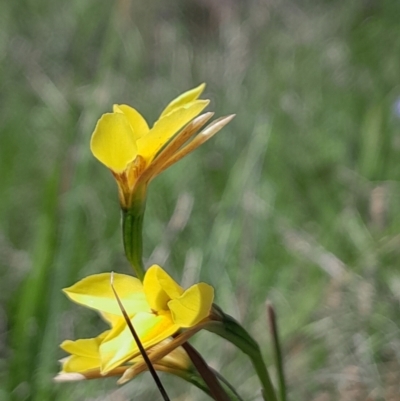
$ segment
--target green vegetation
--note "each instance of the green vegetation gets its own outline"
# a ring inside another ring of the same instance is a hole
[[[398,400],[400,375],[400,183],[400,17],[400,3],[394,0],[370,1],[218,1],[128,2],[26,0],[0,2],[1,105],[0,127],[0,400],[11,401],[157,399],[157,393],[147,373],[118,390],[113,379],[67,384],[52,383],[62,352],[58,347],[61,340],[95,335],[104,324],[91,313],[69,302],[60,290],[88,274],[106,271],[130,271],[122,250],[119,207],[115,183],[110,173],[91,156],[88,143],[97,119],[115,103],[129,103],[153,121],[170,99],[203,81],[217,116],[237,112],[237,117],[216,137],[156,179],[151,185],[145,220],[145,257],[164,266],[176,279],[188,284],[199,278],[217,287],[217,304],[240,321],[258,339],[269,364],[273,361],[267,323],[266,299],[271,300],[277,309],[287,374],[288,400]],[[244,356],[225,347],[209,333],[201,333],[194,340],[208,362],[222,371],[246,400],[259,396],[258,385]],[[174,378],[160,375],[172,396],[189,394],[202,400],[205,396]]]

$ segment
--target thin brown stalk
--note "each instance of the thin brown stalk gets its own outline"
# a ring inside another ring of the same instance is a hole
[[[209,388],[211,396],[217,401],[230,401],[230,399],[221,385],[214,372],[210,368],[196,349],[186,342],[181,346],[184,348],[192,362],[195,367]]]
[[[113,283],[113,272],[111,275],[111,287],[115,296],[122,313],[127,324],[133,336],[141,354],[162,396],[165,401],[170,401],[169,397],[156,372],[154,368],[152,363],[149,358],[146,351],[143,346],[138,335],[135,330],[129,317],[115,289]]]

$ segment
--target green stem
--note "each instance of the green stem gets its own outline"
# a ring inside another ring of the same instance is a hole
[[[200,375],[195,369],[186,371],[178,369],[169,368],[166,372],[173,375],[177,376],[198,388],[211,397],[212,395],[209,388],[203,379]],[[214,373],[218,378],[225,390],[229,397],[231,401],[244,401],[237,393],[231,384],[221,375],[217,372],[214,371]]]
[[[277,323],[276,314],[274,309],[272,305],[268,303],[267,307],[269,324],[274,347],[275,357],[275,361],[277,369],[278,376],[280,397],[280,401],[286,401],[286,385],[281,347],[280,342]]]
[[[277,397],[264,361],[258,344],[240,324],[230,316],[225,314],[214,304],[214,309],[222,319],[222,321],[216,324],[211,325],[206,329],[213,332],[231,342],[245,353],[250,359],[263,387],[263,396],[266,401],[277,401]]]
[[[142,281],[145,273],[143,261],[143,245],[142,236],[143,224],[146,200],[146,186],[139,187],[129,209],[122,209],[122,228],[124,249],[127,258],[134,270],[137,277]]]
[[[221,383],[231,400],[236,401],[243,401],[243,400],[231,383],[226,380],[224,376],[223,376],[217,371],[211,368],[215,375]]]

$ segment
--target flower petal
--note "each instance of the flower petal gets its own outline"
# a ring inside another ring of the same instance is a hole
[[[161,118],[177,109],[186,105],[191,102],[195,101],[201,94],[203,91],[205,87],[205,83],[203,83],[197,87],[185,92],[170,102],[167,106],[163,111],[160,117]]]
[[[98,355],[97,358],[91,358],[80,356],[75,355],[71,355],[62,361],[62,366],[61,373],[82,373],[93,370],[99,370],[100,364],[100,359]]]
[[[83,279],[72,286],[63,290],[72,301],[90,308],[115,315],[121,316],[122,314],[110,284],[110,273],[102,273],[89,276]],[[138,279],[128,275],[114,273],[113,283],[116,291],[121,300],[124,307],[129,315],[132,316],[136,313],[146,311],[150,311],[150,307],[143,291],[143,285]]]
[[[101,342],[107,335],[108,331],[105,331],[96,338],[84,339],[80,339],[75,341],[67,340],[63,342],[60,346],[63,350],[71,354],[72,355],[62,360],[62,372],[66,373],[77,372],[83,372],[95,369],[99,369],[100,363],[99,347]]]
[[[100,352],[102,364],[101,369],[104,374],[117,367],[136,356],[140,353],[136,343],[128,326],[124,323],[112,330],[107,337],[102,343],[100,347]],[[132,324],[142,343],[145,348],[150,347],[168,338],[178,330],[179,326],[173,323],[169,313],[156,315],[152,313],[139,313],[131,320]]]
[[[143,283],[144,290],[147,300],[150,305],[151,309],[155,311],[168,310],[168,302],[172,299],[180,297],[184,292],[183,288],[178,285],[159,265],[152,265],[147,271]]]
[[[181,297],[172,300],[168,302],[168,306],[171,312],[173,321],[181,327],[192,327],[208,316],[209,316],[214,296],[214,289],[210,285],[203,283],[194,285],[184,292]]]
[[[99,336],[95,338],[83,339],[79,339],[75,341],[69,340],[65,340],[59,347],[70,354],[89,357],[93,358],[98,357],[98,352],[101,341],[105,338],[109,331],[105,331]]]
[[[139,112],[135,109],[127,105],[113,105],[113,111],[117,113],[123,113],[127,119],[130,124],[133,131],[134,136],[135,140],[145,135],[149,132],[149,128],[147,122]]]
[[[179,108],[168,114],[160,118],[155,124],[148,134],[141,138],[137,142],[138,152],[148,163],[152,161],[159,150],[182,128],[194,118],[203,111],[204,108],[208,105],[209,101],[207,100],[196,100],[190,103],[189,103],[183,107]]]
[[[104,321],[108,323],[112,327],[119,323],[120,319],[122,318],[121,315],[116,315],[104,312],[100,312],[100,314]]]
[[[182,347],[177,347],[164,357],[157,362],[160,365],[176,369],[184,370],[188,370],[191,365],[191,361],[186,352]],[[167,345],[172,339],[168,339],[153,347],[154,350]]]
[[[120,173],[124,171],[129,163],[137,156],[137,148],[134,134],[127,118],[123,113],[105,113],[99,120],[92,135],[90,146],[93,154],[98,160],[116,173]]]

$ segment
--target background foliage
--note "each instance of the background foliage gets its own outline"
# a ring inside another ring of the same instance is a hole
[[[109,270],[130,271],[122,251],[118,202],[113,177],[89,154],[88,141],[97,119],[115,103],[130,103],[153,122],[167,102],[180,93],[204,81],[217,116],[237,112],[237,118],[210,142],[156,179],[151,187],[145,222],[145,252],[149,264],[157,261],[185,284],[201,279],[217,287],[218,304],[245,324],[262,345],[267,360],[271,362],[265,303],[269,298],[278,310],[291,400],[399,400],[400,360],[399,310],[400,196],[400,85],[400,3],[394,0],[330,1],[249,0],[149,2],[77,0],[68,1],[26,0],[0,2],[1,111],[0,116],[0,394],[1,400],[148,400],[158,396],[147,373],[118,390],[114,379],[59,385],[51,381],[58,368],[57,360],[63,356],[57,345],[64,339],[95,335],[103,324],[96,315],[68,302],[60,290],[86,275]],[[244,357],[207,333],[200,333],[195,342],[208,360],[235,384],[246,399],[259,399],[258,386]],[[162,376],[172,397],[203,399],[201,394],[176,379]]]

